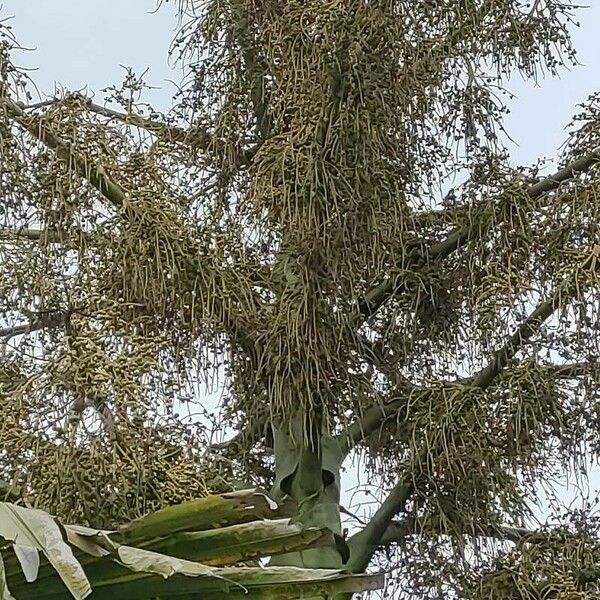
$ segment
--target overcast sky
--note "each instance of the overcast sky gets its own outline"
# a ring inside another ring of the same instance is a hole
[[[177,29],[174,2],[166,2],[156,14],[151,14],[156,6],[155,0],[4,0],[0,9],[0,19],[13,16],[10,22],[14,32],[21,45],[35,50],[15,55],[18,65],[38,69],[31,74],[42,93],[51,94],[58,83],[70,90],[86,90],[102,98],[101,88],[123,81],[123,65],[130,66],[139,74],[148,68],[147,82],[160,88],[149,93],[149,100],[158,108],[167,108],[175,86],[168,80],[179,81],[181,74],[170,67],[167,58],[168,49]],[[590,0],[591,8],[579,11],[581,27],[572,31],[582,65],[562,74],[561,80],[543,79],[537,87],[515,78],[510,88],[518,97],[510,106],[512,111],[506,122],[508,130],[516,144],[509,145],[515,164],[530,164],[538,158],[554,156],[566,137],[564,128],[576,110],[576,105],[600,88],[600,0]],[[353,468],[345,478],[347,483],[355,483],[359,475]]]
[[[0,18],[13,17],[9,22],[20,45],[33,50],[16,54],[17,64],[38,70],[32,74],[42,93],[51,94],[58,83],[71,90],[85,90],[98,93],[98,98],[102,97],[101,89],[122,81],[125,73],[123,66],[132,67],[138,74],[149,68],[147,81],[162,88],[151,92],[153,102],[166,108],[175,87],[166,80],[180,80],[180,74],[169,67],[167,56],[170,44],[178,27],[173,2],[166,3],[155,13],[156,0],[0,0]]]

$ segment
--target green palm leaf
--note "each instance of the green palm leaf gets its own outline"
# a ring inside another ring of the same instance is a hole
[[[45,512],[0,502],[0,535],[7,541],[1,553],[3,561],[0,567],[0,600],[57,599],[71,596],[78,599],[89,596],[95,600],[121,598],[136,599],[201,597],[208,600],[220,598],[275,599],[325,598],[335,593],[364,591],[381,587],[381,577],[351,575],[338,570],[306,569],[291,567],[261,567],[244,564],[262,557],[303,550],[332,542],[333,534],[328,529],[305,527],[284,517],[285,510],[265,495],[251,489],[202,499],[166,508],[129,523],[117,531],[107,531],[76,525],[61,524]],[[44,555],[40,562],[38,552]]]

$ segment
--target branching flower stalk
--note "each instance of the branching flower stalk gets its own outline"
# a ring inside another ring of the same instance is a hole
[[[570,2],[503,0],[371,0],[208,0],[178,3],[185,24],[172,47],[187,76],[166,115],[144,104],[144,81],[130,72],[123,86],[111,88],[105,103],[74,94],[33,102],[27,80],[11,63],[11,32],[0,28],[0,344],[0,477],[22,500],[66,519],[111,528],[169,504],[227,490],[226,481],[240,479],[294,500],[297,523],[334,531],[327,545],[277,556],[278,564],[364,571],[383,565],[406,597],[434,598],[442,591],[467,598],[509,599],[522,589],[594,592],[597,581],[597,532],[576,515],[563,527],[570,535],[522,536],[537,484],[584,465],[599,452],[598,293],[600,104],[594,95],[582,109],[554,174],[512,166],[503,143],[504,87],[515,72],[533,81],[542,73],[557,74],[576,59],[568,35],[578,10]],[[357,531],[345,536],[340,503],[340,474],[349,455],[362,461],[382,490],[379,503]],[[198,400],[202,385],[222,390],[222,413],[210,416]],[[547,564],[564,545],[556,582]],[[226,424],[236,430],[229,442],[213,438]],[[455,172],[465,182],[441,198]]]

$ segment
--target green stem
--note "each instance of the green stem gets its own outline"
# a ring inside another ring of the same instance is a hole
[[[273,494],[276,499],[284,495],[290,496],[296,502],[298,509],[295,520],[308,527],[325,527],[334,532],[336,543],[304,551],[282,555],[272,559],[271,564],[312,568],[326,568],[341,569],[348,558],[347,546],[341,537],[340,486],[340,469],[343,456],[338,442],[329,436],[323,434],[316,444],[309,444],[302,432],[302,419],[298,416],[293,422],[291,428],[282,429],[274,427],[275,483]]]

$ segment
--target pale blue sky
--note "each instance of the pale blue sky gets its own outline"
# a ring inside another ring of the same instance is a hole
[[[71,90],[84,89],[99,93],[102,88],[123,81],[124,70],[121,65],[132,67],[139,74],[149,67],[148,82],[162,88],[151,93],[151,101],[167,108],[174,87],[167,79],[178,81],[181,75],[169,67],[167,57],[168,49],[177,29],[176,11],[173,2],[166,3],[155,14],[156,0],[5,0],[0,2],[0,18],[15,17],[9,21],[20,44],[35,51],[18,53],[16,63],[39,70],[31,75],[43,93],[52,93],[57,82]]]
[[[101,89],[122,80],[125,71],[120,65],[131,66],[138,74],[148,68],[147,82],[161,88],[150,92],[149,99],[158,108],[167,108],[175,86],[167,80],[180,81],[180,72],[171,70],[167,61],[167,51],[177,28],[174,3],[165,3],[158,13],[150,14],[156,6],[155,0],[3,0],[0,19],[12,15],[13,31],[22,45],[37,49],[32,52],[21,52],[16,55],[17,64],[38,70],[31,74],[42,92],[51,94],[57,82],[72,90],[81,89],[98,93],[98,99],[102,98]],[[579,104],[591,93],[600,89],[600,0],[590,0],[593,6],[580,12],[581,27],[574,30],[574,39],[582,66],[563,72],[560,80],[547,79],[540,81],[538,87],[515,78],[510,88],[518,97],[511,105],[512,112],[506,122],[507,128],[516,144],[509,144],[515,164],[530,164],[538,158],[554,156],[566,137],[564,129]],[[356,485],[357,480],[366,478],[366,474],[350,469],[345,478],[346,485]]]
[[[512,112],[506,122],[509,133],[519,146],[511,146],[512,156],[517,164],[531,164],[539,157],[553,157],[557,149],[566,139],[565,127],[577,110],[576,105],[584,101],[591,93],[600,90],[600,2],[596,0],[589,0],[590,7],[576,12],[581,26],[572,30],[574,45],[578,52],[578,59],[581,65],[568,71],[563,70],[560,79],[547,78],[539,82],[538,87],[514,77],[510,90],[517,95],[517,99],[510,104]]]

